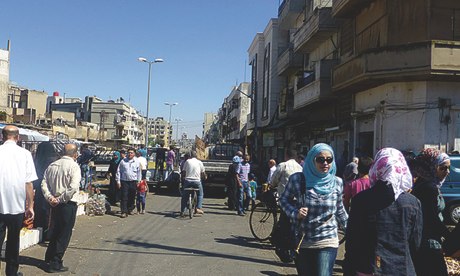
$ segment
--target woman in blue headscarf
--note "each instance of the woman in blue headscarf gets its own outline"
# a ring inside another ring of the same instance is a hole
[[[118,166],[121,160],[121,156],[120,152],[114,150],[113,154],[109,167],[107,174],[110,180],[109,191],[109,201],[111,205],[115,205],[120,199],[120,191],[117,187],[117,182],[115,178],[117,172]]]
[[[332,275],[335,260],[339,243],[337,231],[339,223],[342,228],[346,228],[347,214],[344,208],[342,199],[343,187],[342,180],[336,176],[336,167],[333,149],[329,145],[321,143],[315,145],[308,153],[303,168],[303,172],[296,173],[291,175],[285,190],[280,199],[280,206],[290,219],[296,231],[300,233],[300,240],[298,245],[299,251],[296,261],[297,270],[299,275]]]

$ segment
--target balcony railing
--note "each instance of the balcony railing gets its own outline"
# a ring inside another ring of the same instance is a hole
[[[293,26],[298,15],[302,12],[304,5],[304,1],[302,0],[283,0],[281,4],[278,9],[278,11],[279,25],[282,27],[286,27]]]
[[[344,18],[353,16],[355,13],[360,11],[360,7],[364,7],[369,3],[373,1],[371,0],[332,0],[332,15],[335,17],[344,17]]]
[[[337,60],[324,60],[320,61],[315,71],[307,77],[300,80],[297,85],[297,90],[294,94],[294,109],[297,109],[318,101],[324,99],[332,97],[331,80],[331,72],[333,67],[337,62]]]
[[[398,46],[393,46],[384,48],[369,50],[350,60],[335,67],[333,73],[333,89],[337,91],[344,89],[350,89],[358,86],[363,89],[373,87],[384,81],[404,81],[425,79],[435,77],[441,77],[445,78],[451,76],[454,78],[460,74],[460,43],[451,41],[429,41]]]
[[[309,52],[318,47],[321,43],[330,38],[332,33],[336,32],[337,26],[336,21],[331,15],[331,8],[319,8],[314,10],[314,11],[307,21],[298,29],[294,36],[293,42],[294,46],[294,51]]]
[[[294,47],[290,47],[286,49],[285,50],[285,51],[281,53],[278,58],[278,64],[277,69],[278,75],[288,74],[296,71],[300,68],[302,68],[303,58],[302,60],[302,55],[294,53],[293,48]]]

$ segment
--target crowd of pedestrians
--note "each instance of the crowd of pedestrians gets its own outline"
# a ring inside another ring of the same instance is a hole
[[[374,158],[361,156],[345,166],[342,178],[337,175],[336,157],[332,148],[328,144],[320,143],[313,146],[305,157],[292,150],[286,152],[285,161],[277,164],[273,158],[268,161],[267,183],[280,199],[273,204],[278,204],[281,210],[278,226],[272,238],[279,240],[276,246],[278,257],[283,251],[293,257],[299,275],[332,275],[339,245],[339,229],[344,229],[346,238],[343,268],[344,275],[447,275],[447,268],[444,259],[444,253],[458,251],[458,234],[449,248],[445,248],[444,239],[453,236],[443,223],[442,212],[445,205],[439,189],[449,173],[451,164],[448,155],[434,149],[427,149],[408,161],[399,150],[392,148],[384,148],[378,151]],[[52,163],[40,174],[40,194],[49,206],[53,226],[45,256],[46,272],[57,273],[68,271],[62,259],[70,241],[76,218],[77,206],[75,196],[79,189],[88,189],[87,168],[94,155],[86,146],[79,150],[75,144],[66,144],[63,149],[62,157]],[[14,126],[5,126],[2,131],[3,143],[0,147],[0,156],[9,156],[0,160],[0,248],[7,232],[8,238],[5,255],[6,275],[19,275],[19,234],[24,219],[32,220],[34,216],[34,203],[33,184],[38,178],[30,152],[18,146],[19,130]],[[112,205],[120,201],[121,218],[145,213],[148,186],[146,181],[147,169],[147,153],[144,148],[139,149],[130,148],[114,152],[108,171],[110,181],[109,200]],[[227,172],[228,208],[243,217],[255,202],[258,188],[257,179],[251,171],[250,156],[237,151]],[[203,215],[203,190],[202,181],[206,179],[206,171],[194,150],[181,161],[180,168],[183,188],[197,188],[197,199],[196,215]],[[157,162],[166,163],[166,173],[171,174],[176,160],[174,147],[157,156]],[[181,197],[180,217],[185,215],[187,196]],[[162,168],[162,164],[157,163],[157,168]]]

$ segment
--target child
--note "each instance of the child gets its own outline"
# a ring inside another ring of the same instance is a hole
[[[142,179],[137,185],[137,198],[136,202],[137,212],[140,214],[144,214],[145,212],[146,195],[148,191],[148,187],[147,183],[145,179]],[[140,209],[141,205],[142,203],[142,210]]]
[[[254,208],[255,204],[256,194],[257,187],[257,183],[255,179],[255,177],[253,173],[250,173],[248,176],[250,192],[251,199],[250,199],[252,204],[252,208]]]

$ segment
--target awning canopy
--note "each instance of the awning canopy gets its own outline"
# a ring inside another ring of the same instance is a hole
[[[18,127],[19,131],[19,135],[21,140],[26,141],[49,141],[49,137],[40,133],[36,131],[27,129],[21,128]],[[7,125],[3,124],[0,124],[0,130],[4,128]]]

